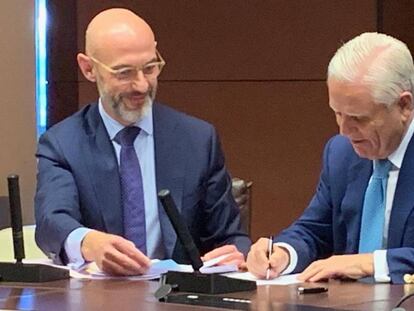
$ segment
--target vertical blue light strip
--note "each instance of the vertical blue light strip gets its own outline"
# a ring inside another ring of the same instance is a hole
[[[47,122],[47,60],[46,37],[47,15],[46,0],[35,0],[35,32],[36,66],[36,111],[37,133],[38,137],[46,130]]]

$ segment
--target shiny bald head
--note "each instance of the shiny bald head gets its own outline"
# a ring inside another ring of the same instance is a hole
[[[85,39],[85,48],[87,54],[95,57],[99,57],[99,54],[109,48],[128,48],[124,45],[132,44],[132,41],[135,45],[139,44],[143,50],[152,46],[155,49],[156,44],[154,34],[149,25],[141,18],[130,10],[119,8],[113,8],[101,12],[92,19],[87,28]]]
[[[134,78],[129,80],[123,80],[114,73],[124,70],[138,69],[158,59],[154,35],[148,24],[141,18],[127,9],[113,8],[104,11],[95,16],[87,27],[85,44],[86,54],[78,52],[77,59],[79,67],[86,79],[97,84],[99,94],[104,110],[115,120],[124,125],[130,125],[143,118],[150,111],[157,87],[158,75],[148,76],[140,69]]]

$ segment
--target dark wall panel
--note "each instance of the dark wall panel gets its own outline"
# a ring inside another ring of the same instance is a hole
[[[78,74],[76,58],[77,46],[77,21],[76,0],[47,0],[48,16],[48,83],[48,110],[47,125],[51,126],[59,121],[72,114],[78,110],[77,100],[78,96],[77,88]]]
[[[410,0],[400,0],[396,1],[386,0],[379,1],[382,8],[382,12],[383,17],[381,25],[384,32],[397,38],[405,42],[409,47],[412,52],[414,52],[414,1]]]
[[[228,166],[232,175],[254,181],[253,191],[254,197],[252,233],[256,237],[275,233],[289,224],[301,213],[313,194],[319,173],[322,150],[327,139],[336,132],[334,117],[328,106],[326,86],[324,82],[270,82],[256,83],[234,82],[166,82],[159,85],[159,99],[178,109],[207,120],[215,125],[220,135]]]
[[[90,19],[98,12],[105,8],[113,6],[130,8],[139,14],[152,26],[157,38],[159,48],[168,63],[163,78],[168,80],[295,80],[324,79],[327,62],[341,41],[347,40],[364,31],[372,31],[376,29],[376,2],[372,0],[332,0],[260,1],[220,0],[198,1],[179,0],[173,1],[120,1],[116,0],[86,1],[78,1],[78,32],[83,33]],[[79,46],[83,47],[83,37],[80,36]]]

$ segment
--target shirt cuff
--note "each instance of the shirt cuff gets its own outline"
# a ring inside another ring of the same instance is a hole
[[[68,260],[68,266],[74,269],[79,269],[85,262],[81,252],[81,244],[83,240],[87,233],[93,230],[92,229],[81,227],[83,228],[78,228],[72,231],[65,240],[64,247]]]
[[[290,260],[288,266],[284,269],[286,270],[282,271],[281,275],[285,275],[291,273],[296,267],[298,259],[298,257],[297,253],[294,248],[290,245],[286,243],[282,242],[278,242],[273,244],[279,247],[281,247],[287,250],[289,254],[289,258]]]
[[[391,281],[389,274],[389,269],[386,258],[387,252],[386,250],[377,250],[373,252],[374,260],[374,278],[376,282],[386,283]]]

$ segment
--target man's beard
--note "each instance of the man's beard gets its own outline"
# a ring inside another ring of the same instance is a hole
[[[130,124],[136,123],[138,121],[142,120],[149,112],[152,106],[152,97],[148,94],[145,98],[143,106],[138,110],[128,110],[125,108],[124,99],[125,98],[122,94],[119,96],[110,98],[110,103],[115,114],[123,120]]]
[[[112,110],[118,117],[124,121],[129,124],[133,124],[147,116],[152,107],[152,103],[156,92],[155,88],[151,88],[151,89],[146,96],[143,104],[141,108],[137,110],[129,110],[125,108],[126,106],[124,102],[126,98],[131,97],[135,95],[139,95],[139,93],[134,91],[130,92],[121,93],[117,95],[113,96],[109,96],[106,92],[99,92],[103,102],[107,102],[111,106]]]

